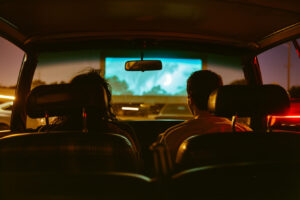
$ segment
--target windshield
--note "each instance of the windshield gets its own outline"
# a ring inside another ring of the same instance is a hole
[[[155,54],[147,53],[152,56],[145,56],[144,60],[161,60],[162,64],[162,70],[152,71],[125,71],[125,62],[131,60],[140,60],[139,56],[140,52],[136,52],[135,56],[128,55],[127,51],[115,53],[109,52],[103,52],[103,50],[80,50],[76,51],[46,52],[39,54],[38,63],[34,76],[32,84],[32,88],[44,84],[52,84],[67,83],[74,77],[79,74],[88,72],[92,69],[98,71],[107,80],[111,87],[112,95],[112,106],[114,112],[120,120],[134,120],[191,119],[192,115],[189,110],[186,103],[186,82],[188,78],[194,71],[206,69],[212,70],[222,76],[224,84],[233,84],[244,80],[244,77],[241,64],[241,59],[237,57],[212,54],[201,54],[193,52],[167,52]]]
[[[105,60],[106,66],[105,77],[109,82],[113,88],[112,93],[114,95],[123,95],[146,96],[152,95],[173,96],[186,96],[186,86],[182,83],[187,81],[187,79],[191,74],[193,72],[202,69],[202,64],[201,59],[185,59],[163,58],[147,58],[144,60],[153,60],[157,59],[162,61],[163,69],[158,71],[153,71],[137,72],[133,71],[129,72],[126,72],[124,67],[126,61],[133,60],[137,60],[140,58],[110,58],[110,57]]]

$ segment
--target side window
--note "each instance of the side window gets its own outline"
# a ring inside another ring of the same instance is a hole
[[[9,129],[11,115],[11,111],[12,103],[14,99],[15,90],[19,73],[24,55],[24,52],[19,48],[10,42],[0,36],[0,130],[5,130]]]
[[[289,93],[292,98],[300,98],[300,79],[298,78],[300,74],[300,58],[293,42],[291,41],[278,46],[277,46],[258,55],[258,59],[260,66],[263,82],[265,84],[277,84],[285,88]],[[300,39],[297,39],[297,43],[300,44]]]

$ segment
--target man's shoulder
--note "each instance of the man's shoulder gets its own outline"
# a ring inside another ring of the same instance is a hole
[[[173,126],[167,129],[162,133],[159,136],[159,140],[162,141],[164,139],[169,135],[174,133],[175,132],[181,132],[183,131],[191,125],[195,119],[191,119],[193,120],[188,120]]]
[[[193,127],[196,128],[203,127],[201,126],[205,127],[205,125],[209,125],[213,124],[217,122],[222,122],[226,121],[222,118],[213,116],[205,116],[207,117],[196,118],[184,121],[184,122],[178,124],[171,127],[166,130],[165,130],[163,134],[167,134],[171,132],[181,131],[186,129],[190,129],[188,130],[191,131]]]
[[[192,123],[194,119],[190,120],[187,120],[183,122],[178,124],[171,127],[166,130],[165,131],[164,133],[172,132],[176,130],[178,130],[184,128],[188,126]]]

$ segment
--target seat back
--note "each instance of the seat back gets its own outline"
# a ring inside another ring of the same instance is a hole
[[[82,166],[85,170],[89,167],[94,170],[107,170],[136,171],[138,161],[138,153],[129,134],[122,134],[122,130],[117,130],[118,127],[109,128],[109,124],[107,120],[108,109],[106,93],[104,89],[98,86],[73,84],[58,84],[54,85],[42,85],[33,89],[27,99],[27,114],[32,118],[39,118],[43,117],[47,118],[53,116],[67,116],[67,119],[60,124],[51,126],[45,126],[40,129],[46,133],[32,134],[28,134],[20,137],[8,138],[0,142],[3,146],[10,142],[18,144],[13,147],[16,148],[15,152],[27,151],[27,154],[32,157],[31,161],[33,162],[36,155],[36,162],[44,165],[36,168],[36,169],[50,166],[56,168],[69,166],[68,171],[72,168],[80,170]],[[48,155],[48,158],[43,161],[44,155]],[[27,140],[28,144],[22,142]]]
[[[37,172],[59,172],[63,171],[72,172],[82,172],[93,171],[100,172],[107,171],[136,172],[138,169],[138,160],[136,156],[136,153],[128,139],[123,136],[116,134],[100,134],[96,132],[90,132],[85,134],[81,132],[58,132],[54,133],[43,133],[33,134],[35,133],[21,134],[11,136],[0,139],[0,172],[22,172],[26,171]]]
[[[74,200],[91,199],[108,199],[112,200],[127,199],[137,200],[144,199],[153,199],[158,196],[156,192],[155,188],[151,179],[142,175],[131,173],[107,172],[100,173],[89,172],[85,173],[6,173],[0,173],[1,178],[0,181],[0,196],[2,200],[14,200],[21,199],[25,200],[52,199],[70,199]]]
[[[184,141],[179,148],[176,161],[176,173],[172,175],[172,180],[168,191],[170,199],[193,199],[196,197],[200,199],[297,199],[300,195],[298,188],[300,184],[300,135],[296,133],[276,132],[263,132],[253,131],[251,132],[213,133],[205,135],[193,136]],[[209,110],[218,116],[224,116],[228,117],[235,116],[248,117],[263,116],[285,112],[289,106],[289,99],[287,94],[284,89],[279,86],[268,85],[266,86],[225,86],[220,88],[211,94],[209,101]]]
[[[233,165],[215,166],[199,167],[184,171],[173,176],[168,189],[168,195],[169,199],[198,199],[217,200],[226,199],[237,200],[241,199],[254,200],[274,199],[278,200],[283,199],[290,200],[299,199],[300,194],[299,190],[300,180],[299,163],[281,162],[278,163],[262,163],[258,164],[244,163]]]
[[[192,137],[185,141],[181,147],[180,157],[178,157],[177,173],[173,174],[169,192],[170,198],[175,199],[179,199],[183,198],[192,199],[196,197],[200,199],[262,199],[298,199],[300,195],[299,189],[300,181],[300,135],[296,133],[276,132],[269,133],[259,132],[254,132],[242,133],[218,133]]]
[[[176,162],[178,171],[204,166],[213,165],[226,165],[236,163],[252,163],[300,161],[300,134],[274,132],[270,134],[263,132],[239,132],[237,133],[217,133],[191,137],[184,141],[181,145],[178,152]]]
[[[236,85],[222,86],[210,95],[208,104],[209,110],[218,116],[228,117],[235,116],[250,117],[258,115],[278,114],[286,111],[289,107],[289,98],[286,92],[282,87],[275,85],[254,86]],[[275,148],[272,148],[275,152],[276,148],[276,142],[272,141],[270,137],[261,136],[257,135],[252,137],[251,133],[224,133],[222,134],[216,134],[197,136],[195,138],[184,141],[178,150],[176,163],[182,167],[187,168],[191,166],[191,163],[195,163],[195,166],[199,165],[210,164],[211,161],[221,164],[226,161],[232,160],[238,162],[239,162],[239,158],[233,156],[236,155],[235,148],[239,151],[243,152],[249,156],[259,156],[259,154],[256,155],[255,150],[260,150],[265,153],[268,151],[264,145],[270,146],[274,144]],[[257,149],[253,149],[252,146],[257,146]],[[201,142],[207,140],[206,143]],[[263,147],[259,145],[263,143]],[[228,156],[231,156],[230,160]]]
[[[89,199],[153,199],[155,193],[151,179],[142,175],[136,174],[140,169],[140,165],[138,155],[130,140],[122,135],[104,130],[89,130],[86,132],[82,130],[70,131],[47,130],[46,132],[26,133],[11,135],[4,137],[0,139],[0,199],[7,199]],[[94,99],[101,99],[101,95],[94,98],[92,93],[77,89],[69,84],[40,86],[32,91],[27,101],[27,114],[33,118],[56,116],[89,114],[96,112],[105,115],[107,105],[89,100]]]

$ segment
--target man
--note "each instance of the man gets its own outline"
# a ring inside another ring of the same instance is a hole
[[[213,115],[208,112],[208,99],[211,92],[223,85],[222,78],[217,74],[211,71],[207,70],[201,70],[193,73],[189,78],[187,82],[187,100],[190,110],[194,117],[194,119],[186,121],[170,128],[160,135],[159,138],[160,143],[162,143],[166,146],[169,153],[172,161],[175,162],[177,151],[181,143],[186,139],[191,136],[195,135],[199,135],[216,132],[231,132],[232,130],[231,121],[226,118],[221,117],[217,117]],[[237,123],[236,126],[236,131],[251,131],[251,129],[247,127]]]

